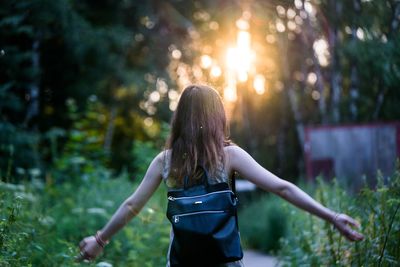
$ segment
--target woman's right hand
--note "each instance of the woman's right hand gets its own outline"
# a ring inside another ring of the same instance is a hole
[[[88,260],[94,260],[103,250],[103,249],[96,240],[95,236],[91,236],[84,238],[79,244],[80,251],[80,255],[77,257],[77,261]]]
[[[341,234],[345,236],[348,240],[353,241],[359,241],[363,239],[364,237],[363,235],[352,228],[353,227],[355,227],[360,228],[360,224],[356,220],[345,214],[336,214],[332,222],[336,229],[338,229]]]

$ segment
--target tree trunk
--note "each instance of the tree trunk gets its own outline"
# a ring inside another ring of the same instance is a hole
[[[390,1],[390,6],[392,10],[392,14],[390,22],[390,26],[389,37],[393,37],[391,36],[394,35],[399,26],[400,20],[400,2],[398,1]]]
[[[327,95],[325,91],[324,85],[323,78],[320,65],[319,66],[318,60],[314,52],[313,54],[314,68],[315,73],[317,77],[316,83],[316,87],[319,93],[320,93],[320,97],[318,100],[318,105],[321,117],[321,120],[322,124],[326,124],[328,122],[326,108],[326,103]]]
[[[251,104],[250,100],[249,90],[251,90],[251,81],[249,78],[243,89],[242,98],[243,96],[242,109],[242,114],[243,130],[245,131],[246,145],[249,151],[250,152],[254,154],[257,148],[257,138],[254,138],[252,134],[253,132],[252,117],[251,119],[250,114],[253,114],[251,108]]]
[[[380,111],[383,105],[385,95],[387,91],[387,86],[384,85],[383,79],[384,78],[380,77],[378,82],[378,86],[379,92],[377,97],[375,109],[372,118],[374,119],[372,120],[377,120],[379,116]]]
[[[357,66],[357,63],[355,58],[353,55],[353,59],[351,59],[350,82],[350,109],[351,119],[352,121],[356,121],[358,117],[358,109],[357,104],[359,96],[359,91],[358,87],[359,81]],[[361,5],[360,0],[353,0],[353,7],[356,15],[359,15],[361,12]],[[357,30],[357,26],[354,22],[351,28],[352,30],[352,42],[354,46],[357,41],[357,37],[356,34]]]
[[[287,45],[284,40],[278,37],[281,58],[282,70],[283,75],[284,79],[284,85],[289,102],[290,108],[293,114],[296,124],[296,129],[299,143],[301,144],[301,147],[304,147],[304,125],[302,119],[302,115],[299,106],[299,102],[290,79],[291,75],[290,67],[288,64],[288,59],[287,55],[288,51],[287,49]]]
[[[29,123],[33,118],[39,114],[39,74],[35,75],[27,90],[26,98],[28,99],[28,105],[23,124],[25,127],[29,127]],[[40,55],[39,50],[40,42],[37,38],[32,45],[32,67],[37,74],[39,72],[40,64]],[[32,128],[36,128],[36,125],[33,125]]]
[[[287,96],[289,101],[290,107],[294,117],[296,125],[296,129],[298,137],[298,140],[302,147],[304,146],[304,125],[302,121],[302,116],[300,111],[299,108],[298,102],[299,102],[295,92],[292,86],[288,85],[286,88]]]
[[[398,1],[394,1],[396,2],[391,1],[390,6],[392,10],[392,16],[390,22],[389,32],[387,37],[389,40],[392,39],[393,34],[395,33],[399,26],[400,18],[400,2]],[[378,83],[379,91],[376,102],[376,106],[372,117],[374,120],[378,119],[381,110],[387,90],[388,92],[388,88],[385,84],[383,80],[383,73],[382,73]],[[389,69],[388,63],[384,65],[386,68],[382,71],[388,71]]]
[[[317,77],[316,84],[315,83],[316,88],[320,95],[318,101],[318,105],[321,118],[321,122],[324,124],[328,122],[326,108],[326,104],[327,94],[324,85],[324,80],[316,53],[314,49],[312,49],[311,57],[314,63],[314,71]],[[305,26],[302,32],[301,36],[304,43],[307,47],[312,47],[316,39],[315,33],[308,15],[305,21]],[[302,11],[306,12],[304,8],[304,0],[303,0]]]
[[[106,152],[110,152],[112,144],[113,134],[115,126],[115,119],[117,112],[117,107],[114,103],[111,108],[109,121],[108,123],[103,147]]]
[[[351,119],[352,121],[356,121],[358,116],[358,112],[357,103],[359,97],[358,82],[358,73],[356,65],[355,60],[352,60],[351,66],[350,79],[350,109]]]
[[[332,121],[337,124],[340,120],[340,105],[342,90],[341,84],[342,80],[342,76],[340,70],[340,58],[338,54],[338,26],[337,17],[341,13],[342,7],[341,3],[334,0],[330,1],[331,10],[333,10],[335,17],[333,25],[333,29],[329,33],[329,45],[331,53],[332,62],[331,63],[331,107]]]

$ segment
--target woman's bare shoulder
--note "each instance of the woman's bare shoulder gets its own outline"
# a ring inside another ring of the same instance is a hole
[[[172,150],[170,149],[165,149],[161,151],[153,158],[156,160],[166,161],[165,160],[166,158],[171,156]]]
[[[164,161],[165,163],[166,158],[170,153],[170,151],[168,150],[164,150],[160,151],[153,159],[153,163],[154,162],[157,164],[163,165]]]
[[[236,165],[236,161],[240,158],[244,151],[240,146],[233,144],[234,145],[225,146],[224,149],[225,154],[226,158],[226,169],[227,173],[232,173],[232,171],[236,171],[236,169],[234,166]]]
[[[237,156],[245,152],[241,147],[235,144],[227,146],[224,147],[225,154],[229,157]]]

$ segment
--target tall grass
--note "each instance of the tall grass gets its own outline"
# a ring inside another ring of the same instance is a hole
[[[280,249],[280,244],[279,240],[286,235],[287,229],[287,213],[281,208],[283,204],[283,201],[277,197],[266,194],[246,205],[246,204],[240,207],[238,216],[239,220],[239,226],[241,237],[244,247],[259,250],[268,253],[276,252]]]
[[[400,172],[396,171],[391,177],[384,179],[381,174],[377,175],[378,184],[374,190],[365,185],[357,195],[350,195],[335,181],[329,183],[319,179],[317,187],[314,189],[313,196],[324,205],[341,212],[346,213],[356,218],[362,225],[361,231],[365,237],[363,241],[356,243],[349,242],[343,237],[329,224],[304,212],[285,204],[287,212],[289,213],[288,234],[286,238],[282,240],[280,255],[285,266],[400,266]]]
[[[75,258],[78,254],[78,243],[85,236],[92,235],[106,223],[119,206],[135,189],[143,176],[143,172],[138,170],[136,178],[133,183],[126,172],[114,178],[110,171],[98,162],[69,153],[64,155],[56,161],[54,169],[46,175],[46,180],[31,179],[27,182],[18,185],[0,182],[0,266],[89,266],[84,263],[76,263]],[[165,266],[167,249],[169,242],[170,225],[165,216],[166,200],[166,190],[161,186],[139,215],[116,235],[96,262],[103,262],[102,266]],[[152,150],[147,147],[144,152],[141,146],[137,146],[133,152],[142,156],[140,164],[147,167],[152,157],[147,154],[155,154],[157,150]],[[94,266],[95,262],[88,264]]]
[[[40,188],[35,188],[32,184],[16,185],[1,183],[0,198],[0,266],[80,266],[73,261],[78,253],[78,242],[84,237],[93,234],[103,226],[122,202],[135,188],[137,184],[128,181],[127,177],[122,176],[116,179],[109,179],[97,180],[92,176],[87,183],[78,188],[70,184],[65,183],[56,187],[42,184]],[[165,217],[165,200],[166,192],[161,188],[137,217],[120,232],[113,239],[97,262],[103,261],[115,266],[165,266],[167,248],[169,241],[169,224]]]

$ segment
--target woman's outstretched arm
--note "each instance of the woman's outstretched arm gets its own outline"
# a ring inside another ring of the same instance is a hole
[[[114,214],[109,221],[97,235],[84,238],[79,245],[81,252],[81,254],[78,260],[87,259],[93,259],[100,254],[104,246],[111,238],[115,234],[127,224],[131,219],[137,215],[153,194],[160,184],[162,180],[161,172],[162,168],[162,161],[163,157],[161,153],[153,159],[142,181],[134,193],[125,200]]]
[[[352,241],[355,241],[363,239],[363,235],[352,229],[350,226],[360,227],[359,223],[348,215],[337,213],[323,206],[295,185],[278,177],[267,170],[260,165],[244,150],[237,146],[231,146],[228,150],[230,168],[238,172],[245,178],[267,191],[274,193],[278,195],[294,205],[315,215],[335,225],[336,228],[347,238]]]

